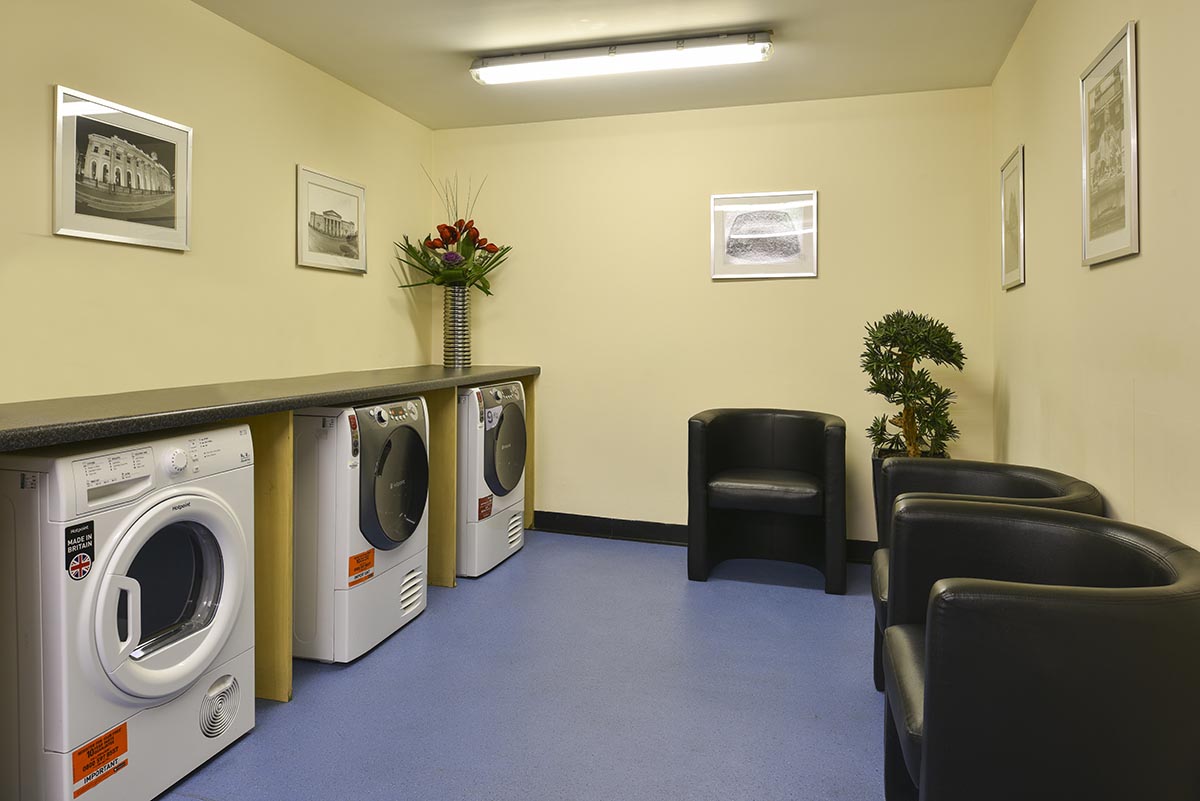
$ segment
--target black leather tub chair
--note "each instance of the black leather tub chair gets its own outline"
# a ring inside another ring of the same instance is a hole
[[[1200,765],[1195,754],[1200,698],[1200,552],[1154,531],[1090,515],[1011,505],[920,499],[899,501],[894,510],[889,624],[885,630],[885,794],[887,801],[1194,801],[1200,798]]]
[[[713,565],[730,558],[768,558],[818,566],[825,576],[825,593],[844,594],[846,590],[845,541],[845,422],[838,416],[816,412],[769,409],[718,409],[701,412],[689,420],[688,512],[688,575],[690,580],[705,581]]]
[[[967,460],[893,457],[884,461],[876,499],[877,530],[879,545],[872,559],[872,593],[875,605],[874,648],[874,682],[877,690],[884,690],[881,660],[883,628],[886,624],[889,593],[889,547],[891,540],[891,514],[897,498],[952,498],[965,501],[981,501],[1061,509],[1097,515],[1104,514],[1104,501],[1097,489],[1089,483],[1064,474],[1036,467]]]

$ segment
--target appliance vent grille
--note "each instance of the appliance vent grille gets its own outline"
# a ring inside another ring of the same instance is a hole
[[[201,703],[200,716],[200,728],[205,737],[214,738],[226,732],[236,718],[240,702],[240,692],[238,680],[229,674],[220,678],[210,686]]]
[[[510,551],[520,547],[523,542],[523,512],[517,512],[511,516],[508,526],[508,533],[507,540]]]
[[[400,602],[403,612],[407,613],[420,605],[424,595],[425,587],[424,572],[418,568],[409,572],[402,582],[400,594]]]

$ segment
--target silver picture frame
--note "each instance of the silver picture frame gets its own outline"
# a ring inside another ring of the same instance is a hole
[[[710,224],[711,274],[713,279],[817,278],[817,192],[813,190],[730,194],[715,194],[710,197]]]
[[[1024,146],[1019,145],[1000,168],[1001,210],[1001,287],[1006,290],[1025,284],[1025,198],[1024,175]]]
[[[1082,199],[1081,257],[1083,266],[1091,266],[1139,253],[1139,239],[1136,21],[1129,21],[1080,76]]]
[[[192,128],[60,85],[55,87],[54,200],[54,234],[184,251],[190,250],[191,212]]]
[[[297,165],[297,265],[362,274],[367,273],[365,187],[301,165]]]

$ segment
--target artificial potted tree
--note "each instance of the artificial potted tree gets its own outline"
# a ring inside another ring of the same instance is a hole
[[[867,326],[861,365],[871,381],[866,391],[882,396],[898,407],[899,411],[877,417],[866,430],[873,444],[873,483],[877,499],[883,459],[895,455],[947,458],[947,444],[960,436],[949,412],[956,393],[936,381],[922,362],[963,369],[965,357],[962,346],[947,326],[929,316],[898,310]]]

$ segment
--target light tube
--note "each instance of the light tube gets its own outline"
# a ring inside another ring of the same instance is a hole
[[[568,78],[733,64],[753,63],[767,60],[773,51],[769,31],[749,34],[735,34],[634,44],[615,45],[491,58],[481,58],[472,63],[470,71],[476,82],[487,85]]]

